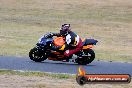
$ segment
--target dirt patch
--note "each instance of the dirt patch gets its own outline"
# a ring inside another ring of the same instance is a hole
[[[0,75],[0,88],[82,88],[82,86],[78,85],[75,80],[76,79],[61,79],[44,76],[44,77],[29,76],[25,76],[11,75]],[[98,88],[96,87],[101,88],[114,88],[112,87],[117,88],[132,88],[132,83],[128,84],[119,84],[121,85],[117,84],[88,84],[83,86],[83,88]]]

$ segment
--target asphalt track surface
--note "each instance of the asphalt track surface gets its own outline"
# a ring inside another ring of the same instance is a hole
[[[35,71],[48,72],[57,73],[61,73],[76,74],[77,72],[77,70],[78,68],[80,66],[74,63],[68,62],[67,63],[63,62],[53,61],[46,60],[46,61],[39,63],[35,63],[37,62],[32,61],[27,57],[15,57],[9,56],[11,57],[7,56],[0,56],[0,69],[16,70],[31,71]],[[85,66],[83,66],[87,73],[92,74],[128,74],[132,75],[132,63],[128,63],[114,62],[97,61],[96,60],[94,61],[90,64]]]

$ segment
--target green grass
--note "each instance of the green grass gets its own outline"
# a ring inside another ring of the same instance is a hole
[[[1,49],[0,55],[4,55],[23,56],[28,56],[28,53],[31,48],[36,44],[38,39],[44,34],[47,32],[59,32],[59,31],[61,24],[66,23],[70,23],[72,26],[72,30],[79,34],[82,37],[86,38],[91,37],[96,39],[99,41],[95,49],[97,55],[96,56],[97,59],[106,60],[110,60],[123,61],[132,62],[132,46],[131,48],[132,42],[132,30],[131,32],[132,26],[132,10],[131,5],[132,7],[132,1],[130,0],[115,0],[117,1],[109,0],[99,0],[101,1],[95,0],[94,1],[88,0],[62,0],[64,1],[58,0],[59,1],[54,0],[50,1],[44,0],[29,0],[31,1],[23,0],[16,1],[14,0],[7,0],[5,1],[1,1],[0,6],[0,51]]]
[[[36,76],[41,77],[48,76],[49,77],[63,79],[74,78],[77,76],[74,75],[66,74],[62,74],[58,73],[58,74],[53,73],[55,74],[51,73],[39,72],[23,71],[19,71],[9,70],[0,70],[0,74],[3,75],[4,74],[9,75],[13,75],[26,76]]]

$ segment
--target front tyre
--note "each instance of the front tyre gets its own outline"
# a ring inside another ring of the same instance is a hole
[[[43,51],[38,49],[39,48],[34,47],[34,48],[30,50],[29,55],[30,59],[36,62],[41,62],[47,59]]]
[[[80,65],[86,65],[92,62],[95,58],[95,54],[93,50],[91,49],[87,49],[89,50],[83,50],[83,54],[81,58],[78,58],[77,63]]]

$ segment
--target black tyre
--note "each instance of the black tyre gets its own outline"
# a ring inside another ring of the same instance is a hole
[[[36,62],[40,62],[46,60],[47,58],[45,54],[42,50],[38,50],[35,46],[34,48],[30,50],[29,55],[30,59]]]
[[[84,53],[83,54],[81,58],[78,58],[77,63],[80,65],[86,65],[92,62],[95,58],[95,54],[93,50],[91,49],[87,49],[89,50],[83,50]]]

